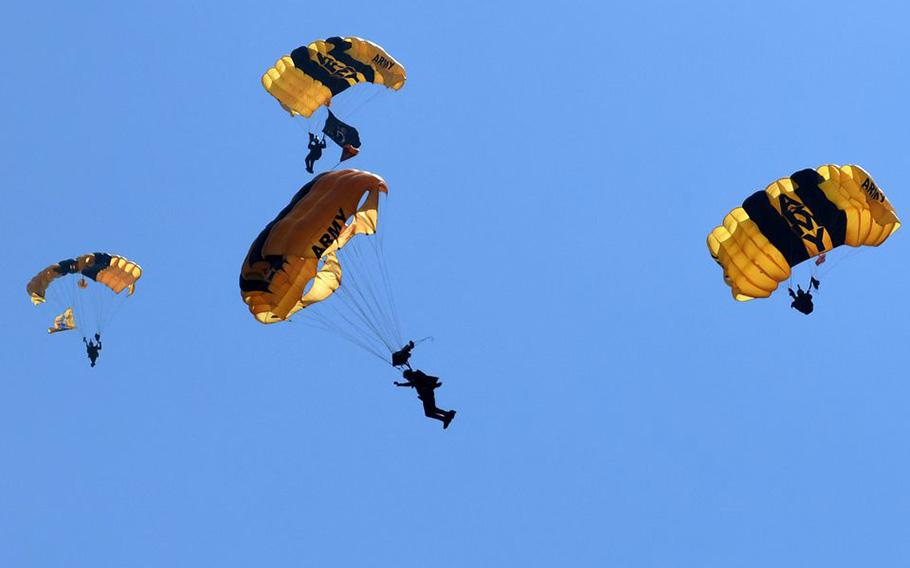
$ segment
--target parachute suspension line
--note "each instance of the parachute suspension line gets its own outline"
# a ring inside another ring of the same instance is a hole
[[[335,313],[331,318],[320,310],[323,306],[315,306],[314,316],[322,323],[323,327],[334,331],[351,342],[371,352],[384,360],[387,358],[382,355],[383,343],[378,333],[369,326],[369,319],[363,315],[355,312],[356,308],[343,309],[337,305],[324,307]],[[334,323],[341,320],[347,325],[344,326]],[[352,318],[351,311],[356,317]]]
[[[386,88],[370,88],[373,92],[367,97],[361,96],[356,98],[363,99],[349,110],[343,110],[343,115],[339,118],[353,118],[367,105],[381,95],[385,94]],[[365,89],[360,89],[362,93]],[[353,91],[356,89],[351,89],[349,90]]]
[[[350,311],[356,314],[363,325],[370,330],[373,336],[383,343],[384,346],[392,352],[391,345],[387,338],[388,334],[380,329],[379,319],[374,316],[369,308],[365,309],[365,305],[369,304],[361,292],[355,290],[354,294],[349,294],[342,292],[340,298]],[[360,300],[358,300],[355,294],[359,296]]]
[[[385,291],[385,297],[388,301],[389,311],[392,317],[392,323],[394,324],[395,338],[399,345],[403,345],[399,314],[388,269],[385,261],[384,248],[384,234],[376,233],[376,242],[371,242],[379,262],[380,271]]]
[[[369,271],[365,270],[361,252],[358,248],[352,251],[352,259],[355,270],[358,274],[355,284],[351,287],[351,291],[357,294],[363,302],[358,308],[365,307],[375,325],[381,329],[381,338],[391,352],[397,350],[391,342],[394,338],[388,323],[388,319],[379,297],[375,292],[373,276],[365,276]]]
[[[389,301],[390,296],[382,291],[377,283],[382,277],[383,252],[381,248],[377,248],[375,242],[371,242],[363,247],[354,247],[352,258],[354,271],[358,273],[351,291],[358,294],[376,322],[383,330],[383,341],[392,353],[400,348],[401,337],[395,324],[394,311]],[[368,247],[372,249],[371,259],[367,259],[365,250]],[[368,264],[375,264],[378,270],[369,270]]]
[[[387,357],[384,357],[380,351],[367,343],[359,339],[356,335],[346,332],[339,326],[331,324],[330,320],[323,314],[312,312],[309,318],[305,317],[301,320],[310,327],[330,332],[335,334],[372,355],[383,361],[388,362]],[[297,321],[292,319],[291,322]]]
[[[128,300],[128,293],[125,289],[112,300],[112,307],[99,324],[99,334],[103,327],[106,328],[108,323],[116,319],[116,318],[123,306]]]

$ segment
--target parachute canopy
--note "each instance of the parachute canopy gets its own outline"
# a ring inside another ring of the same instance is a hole
[[[262,85],[291,114],[309,117],[322,105],[329,106],[332,97],[359,83],[372,83],[382,85],[398,91],[406,81],[406,70],[381,47],[369,41],[355,37],[333,37],[325,40],[318,40],[292,51],[290,56],[283,56],[262,77]]]
[[[707,243],[711,255],[722,268],[725,282],[731,287],[734,298],[743,301],[770,296],[779,283],[788,279],[793,266],[844,244],[855,247],[880,245],[901,226],[893,208],[869,174],[857,165],[838,166],[829,164],[796,172],[788,178],[782,178],[752,195],[725,217],[722,224],[708,234]]]
[[[56,279],[72,274],[80,274],[109,288],[117,294],[127,288],[129,296],[133,294],[136,281],[141,277],[142,271],[137,264],[121,256],[101,252],[97,252],[63,260],[44,269],[34,276],[27,285],[27,291],[30,296],[32,303],[36,305],[44,302],[48,288]],[[84,280],[79,286],[83,288]]]
[[[283,321],[299,310],[329,297],[341,284],[341,267],[335,254],[356,234],[375,234],[378,220],[379,192],[388,192],[383,178],[369,172],[349,169],[320,174],[300,189],[290,202],[253,242],[241,268],[240,281],[241,296],[256,319],[265,324]]]

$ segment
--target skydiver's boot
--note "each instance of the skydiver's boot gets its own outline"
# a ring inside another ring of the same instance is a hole
[[[445,414],[445,416],[443,420],[443,429],[447,429],[450,423],[453,419],[456,413],[456,411],[455,410],[451,410]]]
[[[820,281],[819,281],[813,277],[810,277],[810,288],[813,287],[817,290],[819,289]]]

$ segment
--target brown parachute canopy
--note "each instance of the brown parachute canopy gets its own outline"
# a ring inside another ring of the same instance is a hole
[[[253,243],[242,266],[240,277],[241,296],[256,319],[265,324],[283,321],[299,310],[329,297],[341,285],[341,268],[335,253],[356,234],[375,234],[378,220],[379,192],[387,192],[387,186],[382,178],[372,173],[353,169],[322,173],[300,189],[291,201],[259,235]]]
[[[117,295],[126,288],[130,296],[134,291],[136,281],[141,277],[142,271],[139,265],[123,257],[100,252],[96,252],[69,259],[62,260],[42,270],[30,280],[27,286],[27,290],[33,304],[37,305],[44,302],[48,287],[57,279],[72,274],[80,274],[109,288]]]

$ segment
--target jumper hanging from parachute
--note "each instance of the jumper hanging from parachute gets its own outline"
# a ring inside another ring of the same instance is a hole
[[[357,129],[341,120],[327,108],[331,105],[342,116],[349,117],[370,100],[349,92],[337,99],[333,99],[353,86],[370,83],[383,86],[396,91],[402,88],[407,79],[404,67],[376,43],[356,37],[332,37],[299,47],[277,61],[262,77],[262,85],[292,117],[298,115],[309,118],[321,108],[326,107],[326,118],[322,132],[342,148],[340,162],[357,155],[361,144]]]
[[[821,265],[831,250],[844,244],[855,247],[880,245],[899,229],[900,222],[893,207],[868,173],[856,165],[840,166],[829,164],[813,169],[805,169],[778,180],[747,198],[740,207],[734,208],[708,236],[707,243],[712,258],[722,267],[724,280],[731,288],[734,299],[741,301],[769,297],[781,283],[791,278],[791,268],[813,257],[817,258],[815,266]],[[818,283],[813,272],[812,281]]]
[[[377,175],[364,171],[349,169],[319,174],[297,192],[287,206],[261,232],[252,244],[242,266],[239,281],[241,296],[256,320],[264,324],[284,322],[300,310],[306,310],[310,323],[339,335],[385,361],[403,344],[382,244],[382,236],[378,231],[380,195],[388,193],[385,181]]]
[[[26,288],[32,302],[36,306],[47,302],[54,307],[55,318],[47,333],[52,334],[78,329],[87,337],[98,339],[108,323],[116,316],[126,299],[134,293],[136,283],[142,275],[142,269],[135,263],[121,256],[100,252],[95,252],[60,261],[42,270],[29,281]]]

